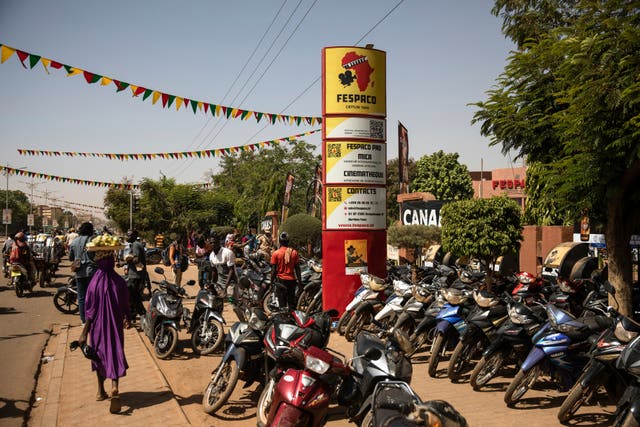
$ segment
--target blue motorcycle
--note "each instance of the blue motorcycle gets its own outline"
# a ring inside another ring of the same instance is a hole
[[[521,366],[519,371],[506,390],[504,400],[508,406],[512,406],[519,401],[522,397],[533,385],[542,373],[546,373],[559,382],[561,389],[568,390],[575,383],[589,359],[587,353],[598,332],[606,328],[610,323],[610,319],[604,316],[597,316],[585,317],[578,319],[568,312],[550,304],[546,308],[548,321],[532,338],[533,346]]]
[[[454,288],[452,287],[442,291],[444,297],[447,302],[443,306],[436,316],[436,324],[433,342],[428,364],[428,372],[430,377],[435,377],[439,363],[447,350],[452,350],[459,340],[460,335],[466,330],[467,326],[465,318],[469,311],[469,307],[467,303],[470,300],[471,292],[465,289]]]

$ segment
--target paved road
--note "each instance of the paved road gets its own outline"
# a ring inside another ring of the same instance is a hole
[[[21,426],[25,417],[28,413],[42,352],[49,337],[54,323],[80,324],[79,317],[60,313],[53,305],[53,297],[57,284],[45,288],[35,287],[34,292],[18,299],[13,289],[9,287],[9,280],[0,275],[0,426]],[[64,269],[54,281],[60,286],[66,283],[68,271]]]

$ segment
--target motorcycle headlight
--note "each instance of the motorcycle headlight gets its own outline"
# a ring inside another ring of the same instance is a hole
[[[316,373],[321,375],[327,372],[330,368],[330,364],[320,359],[310,355],[305,355],[305,367],[310,370]]]

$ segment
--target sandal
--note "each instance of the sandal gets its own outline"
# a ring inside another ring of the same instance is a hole
[[[110,413],[115,414],[121,411],[121,403],[119,394],[115,393],[111,395],[110,404]]]
[[[104,391],[100,392],[98,392],[96,396],[96,401],[103,401],[109,398],[108,394]]]

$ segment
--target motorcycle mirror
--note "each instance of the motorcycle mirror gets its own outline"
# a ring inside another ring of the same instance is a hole
[[[369,360],[374,360],[378,359],[382,356],[382,352],[377,348],[370,348],[365,351],[363,357]]]
[[[158,274],[164,275],[164,269],[161,267],[157,266],[156,268],[155,266],[154,272]]]

